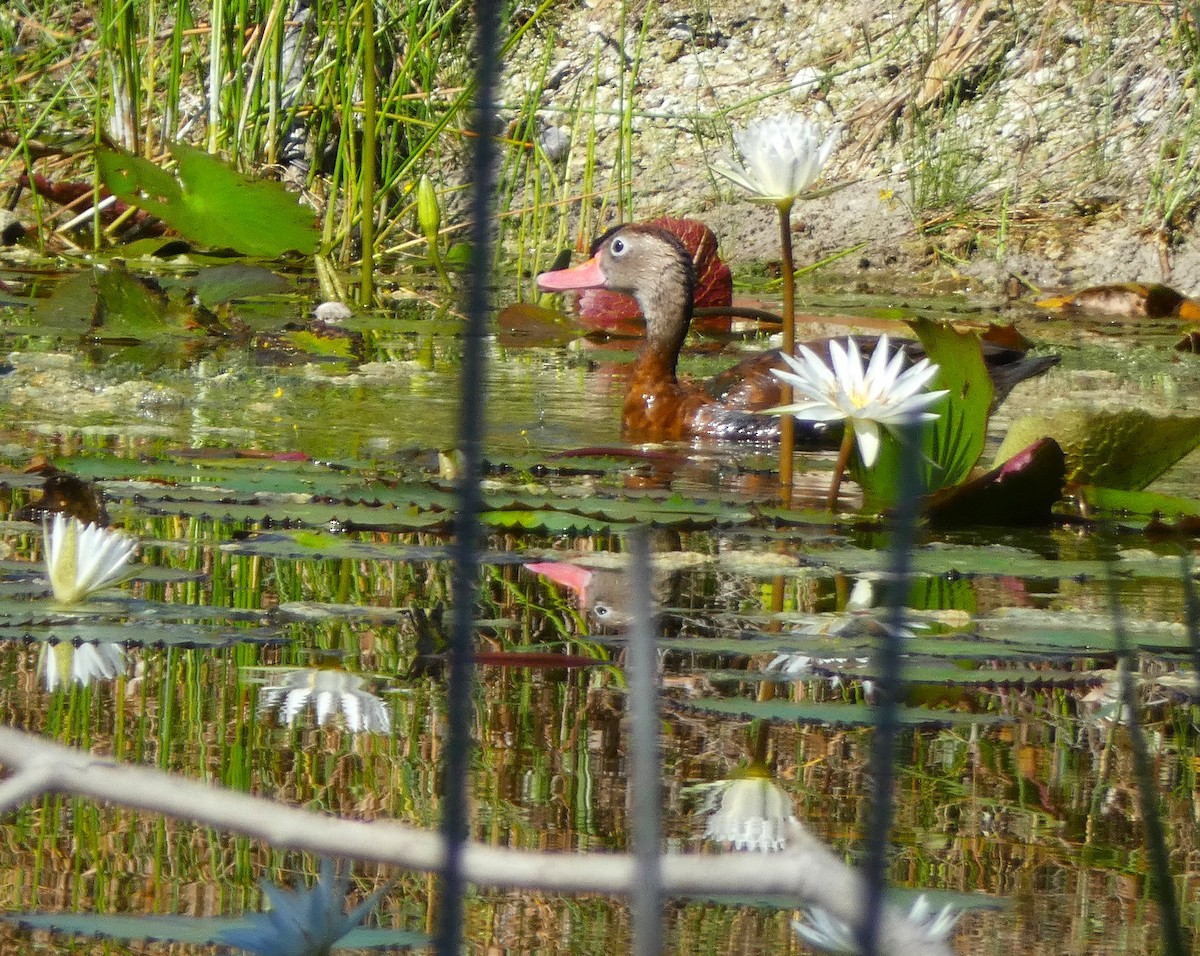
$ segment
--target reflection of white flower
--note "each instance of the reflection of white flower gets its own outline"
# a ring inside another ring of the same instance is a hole
[[[763,669],[768,672],[775,671],[786,677],[797,678],[811,675],[819,669],[833,669],[849,665],[862,667],[869,664],[869,658],[865,657],[850,658],[846,657],[818,657],[797,653],[779,653]]]
[[[815,949],[838,956],[856,956],[860,949],[852,931],[847,924],[820,907],[812,907],[805,911],[805,919],[792,921],[793,929],[802,940]],[[912,906],[907,916],[908,921],[919,929],[929,944],[946,942],[963,913],[948,904],[935,914],[925,895],[921,894]]]
[[[391,733],[390,715],[383,701],[363,688],[365,683],[363,678],[345,671],[333,669],[302,668],[285,673],[279,685],[263,688],[259,704],[260,713],[276,711],[278,720],[285,724],[292,725],[311,702],[315,710],[318,726],[324,726],[331,716],[340,711],[344,718],[347,729],[354,733],[362,732]]]
[[[39,652],[38,670],[47,691],[53,692],[59,685],[71,680],[85,687],[95,680],[110,680],[126,674],[126,661],[124,647],[115,643],[82,643],[77,646],[69,642],[43,643]]]
[[[745,129],[737,132],[734,137],[740,159],[732,158],[729,163],[714,165],[714,170],[753,194],[756,198],[789,208],[797,196],[815,182],[834,149],[841,131],[834,129],[822,142],[820,129],[817,124],[803,117],[787,114],[753,122]]]
[[[852,658],[842,657],[817,657],[796,653],[780,653],[764,666],[764,672],[775,672],[784,677],[795,680],[815,674],[819,670],[834,670],[833,674],[828,677],[829,688],[836,689],[844,684],[843,674],[838,672],[838,668],[843,668],[847,665],[863,667],[869,664],[869,658],[863,657]],[[864,695],[869,699],[873,696],[874,681],[868,677],[861,680]]]
[[[805,919],[793,920],[792,925],[795,932],[803,941],[816,950],[838,956],[856,956],[861,951],[850,927],[821,907],[813,907],[805,911]]]
[[[902,372],[906,360],[902,348],[891,356],[888,339],[885,334],[879,340],[865,369],[857,341],[850,337],[846,350],[835,340],[829,346],[831,368],[806,346],[798,345],[802,358],[781,355],[793,371],[774,369],[773,374],[791,385],[802,399],[792,404],[771,409],[775,413],[789,413],[802,420],[825,422],[844,420],[853,431],[863,464],[870,468],[879,455],[881,427],[893,430],[901,425],[938,419],[938,414],[924,410],[945,395],[946,391],[923,392],[924,387],[938,374],[939,367],[926,358]]]
[[[925,894],[920,894],[910,909],[908,919],[913,923],[923,928],[926,937],[932,941],[943,941],[948,939],[950,934],[961,918],[963,912],[948,904],[935,913]]]
[[[791,824],[797,824],[790,796],[768,776],[751,776],[719,781],[701,786],[707,793],[698,814],[706,816],[705,839],[728,843],[736,850],[766,852],[783,850],[786,846],[788,829]]]
[[[127,575],[126,565],[136,549],[136,541],[128,536],[56,513],[51,521],[44,521],[46,561],[54,597],[61,604],[77,604],[94,593],[116,584]]]
[[[264,880],[261,885],[272,906],[268,912],[251,914],[247,919],[250,925],[221,931],[220,938],[223,943],[266,956],[327,956],[336,942],[357,926],[378,904],[388,887],[378,891],[349,913],[344,911],[349,885],[349,873],[335,875],[332,861],[323,858],[318,882],[310,889],[286,890]]]

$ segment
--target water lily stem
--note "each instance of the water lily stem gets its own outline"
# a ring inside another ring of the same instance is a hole
[[[827,500],[827,508],[831,513],[835,511],[844,474],[848,466],[850,455],[854,446],[854,438],[853,431],[848,424],[845,430],[835,465]]]
[[[779,203],[780,224],[783,333],[781,349],[786,356],[795,353],[795,275],[791,231],[791,216],[792,200]],[[783,507],[790,507],[793,486],[794,450],[794,419],[789,415],[784,415],[780,424],[780,448],[779,477]],[[781,405],[791,404],[793,396],[791,385],[783,383],[781,394]]]

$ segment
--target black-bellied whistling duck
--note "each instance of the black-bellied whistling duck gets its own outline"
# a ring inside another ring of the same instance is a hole
[[[777,352],[766,352],[743,362],[704,385],[678,379],[676,366],[692,318],[695,277],[691,256],[675,236],[655,226],[631,224],[614,227],[594,242],[591,259],[576,267],[539,274],[537,281],[542,290],[559,292],[601,287],[634,296],[646,320],[646,339],[627,383],[621,422],[627,438],[653,440],[706,438],[767,443],[778,439],[778,419],[754,413],[780,404],[780,382],[769,371],[784,366]],[[999,402],[1017,382],[1040,373],[1059,360],[1056,356],[1028,358],[1016,349],[985,350]],[[841,428],[816,422],[796,421],[796,446],[828,446],[836,444]],[[828,340],[808,344],[818,355],[827,354]],[[863,353],[870,354],[874,339],[858,336]],[[921,343],[904,343],[911,360]]]

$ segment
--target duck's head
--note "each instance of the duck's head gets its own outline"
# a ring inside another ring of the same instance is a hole
[[[669,232],[656,226],[630,224],[615,226],[593,243],[590,260],[576,267],[539,274],[537,281],[541,290],[557,292],[601,288],[630,295],[636,299],[647,321],[647,340],[659,348],[678,352],[690,323],[695,285],[695,270],[692,258],[679,239]]]

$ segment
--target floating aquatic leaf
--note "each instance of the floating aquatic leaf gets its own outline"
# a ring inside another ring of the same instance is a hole
[[[958,577],[1011,577],[1104,579],[1112,569],[1105,560],[1062,557],[1046,557],[1029,550],[996,543],[983,547],[971,544],[936,543],[915,549],[911,558],[913,572],[917,574],[948,574]],[[809,554],[809,561],[820,563],[832,573],[835,569],[855,574],[867,572],[885,573],[888,569],[886,552],[854,548],[830,548]],[[1120,553],[1117,558],[1117,572],[1123,576],[1132,577],[1174,578],[1178,576],[1178,557],[1150,554],[1138,551],[1128,555]]]
[[[565,318],[561,312],[530,303],[515,303],[501,310],[497,318],[500,344],[508,348],[523,347],[561,347],[578,338],[578,329]]]
[[[980,634],[986,639],[1004,642],[1014,650],[1032,648],[1045,652],[1051,650],[1065,656],[1091,655],[1096,653],[1111,654],[1116,648],[1111,616],[1106,613],[1052,612],[1031,608],[1008,608],[1003,612],[977,622]],[[1182,653],[1190,649],[1186,629],[1181,623],[1138,619],[1131,615],[1123,621],[1127,641],[1140,650],[1165,653]]]
[[[182,334],[187,331],[185,324],[188,313],[181,309],[173,309],[166,296],[152,281],[132,275],[119,268],[96,268],[94,272],[96,295],[94,318],[89,334],[99,339],[140,341],[162,336],[167,333]]]
[[[1052,506],[1061,499],[1065,477],[1065,457],[1054,439],[1044,438],[1013,456],[999,466],[984,474],[936,493],[925,510],[931,526],[941,528],[985,525],[1010,527],[1039,526],[1049,524]]]
[[[1075,491],[1087,504],[1090,511],[1112,512],[1130,516],[1171,518],[1186,517],[1200,517],[1200,501],[1148,492],[1124,490],[1092,486],[1082,486]]]
[[[1200,416],[1156,416],[1135,407],[1113,411],[1090,409],[1070,409],[1050,414],[1024,417],[1013,423],[996,456],[997,461],[1004,461],[1044,437],[1054,438],[1066,456],[1066,480],[1073,485],[1084,484],[1129,490],[1140,490],[1162,475],[1200,443]]]
[[[284,333],[280,338],[297,352],[302,354],[308,362],[316,358],[351,360],[356,358],[355,340],[349,335],[321,333],[309,330],[298,330]]]
[[[1077,498],[1086,505],[1089,517],[1143,530],[1149,535],[1200,535],[1200,501],[1141,491],[1129,491],[1091,486],[1082,486],[1074,491]]]
[[[92,325],[97,301],[97,294],[93,270],[84,270],[67,277],[55,285],[49,297],[37,300],[32,309],[29,318],[31,323],[22,330],[34,334],[64,333],[83,336]]]
[[[368,621],[374,624],[397,624],[411,619],[412,611],[408,608],[377,607],[361,604],[336,604],[328,602],[304,601],[281,603],[276,609],[277,618],[284,621],[361,620]]]
[[[194,290],[200,302],[208,308],[235,300],[261,296],[285,294],[293,290],[291,283],[281,275],[265,267],[244,263],[236,263],[203,269],[194,276],[180,283]]]
[[[0,627],[0,639],[29,641],[85,642],[100,643],[125,643],[145,646],[214,647],[227,647],[242,644],[280,643],[286,640],[279,632],[269,628],[238,630],[174,623],[167,625],[94,624],[79,623],[67,625],[54,625],[43,627]]]
[[[102,148],[97,153],[97,166],[103,181],[118,197],[155,215],[188,238],[213,248],[230,248],[244,254],[275,258],[292,251],[310,255],[318,250],[319,238],[313,211],[301,205],[281,184],[244,176],[204,151],[177,142],[171,149],[177,164],[178,178],[142,158],[129,153]]]
[[[84,936],[125,940],[150,940],[165,943],[213,946],[222,945],[227,933],[245,930],[249,925],[245,919],[179,916],[20,912],[0,913],[0,919],[31,929]],[[358,927],[350,931],[332,946],[332,950],[353,949],[404,949],[428,946],[429,938],[421,933],[389,929],[374,929]]]
[[[838,726],[873,726],[877,720],[876,709],[868,704],[798,702],[783,700],[764,701],[741,699],[698,698],[674,702],[673,706],[683,710],[735,716],[789,723],[817,723]],[[930,727],[999,722],[1003,719],[994,715],[964,713],[912,707],[900,707],[898,715],[899,724],[908,727]]]

